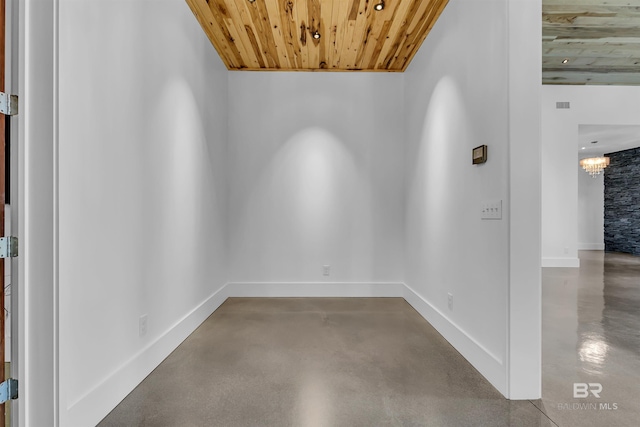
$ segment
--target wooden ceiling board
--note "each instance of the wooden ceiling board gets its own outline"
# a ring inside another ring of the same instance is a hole
[[[449,0],[384,0],[384,10],[378,11],[374,8],[381,0],[185,0],[209,39],[229,70],[350,71],[404,71],[444,9]],[[320,38],[312,37],[316,32],[320,34]]]
[[[424,2],[420,4],[425,6],[420,15],[420,19],[414,19],[409,27],[408,36],[408,41],[397,56],[403,62],[403,70],[408,65],[410,60],[418,49],[435,23],[437,18],[436,15],[440,12],[433,7],[435,6],[433,2]],[[417,25],[414,29],[413,24]]]
[[[543,84],[602,85],[640,85],[640,0],[543,0],[542,17],[542,68]]]

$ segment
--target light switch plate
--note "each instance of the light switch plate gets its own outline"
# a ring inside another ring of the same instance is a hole
[[[502,220],[502,200],[497,201],[486,201],[482,203],[481,208],[481,219],[486,220]]]

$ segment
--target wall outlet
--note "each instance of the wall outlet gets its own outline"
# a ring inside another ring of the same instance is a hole
[[[453,311],[453,297],[452,293],[448,293],[448,307],[450,311]]]
[[[569,251],[569,249],[570,248],[566,247],[564,249],[564,254],[567,255],[568,255]]]
[[[330,265],[324,265],[322,269],[324,277],[325,276],[329,276],[330,274],[330,269],[331,269]]]
[[[142,337],[146,335],[147,333],[147,324],[148,316],[149,315],[145,314],[139,317],[139,336]]]

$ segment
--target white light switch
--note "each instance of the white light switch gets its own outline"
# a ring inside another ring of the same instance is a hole
[[[481,206],[481,219],[486,220],[502,220],[502,200],[497,201],[493,201],[483,202]]]

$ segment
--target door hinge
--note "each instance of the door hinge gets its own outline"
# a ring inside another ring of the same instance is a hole
[[[14,379],[9,378],[0,384],[0,405],[10,400],[18,399],[18,381]]]
[[[0,258],[12,258],[18,256],[18,238],[10,236],[8,237],[4,237],[0,238]]]
[[[0,113],[9,116],[18,115],[18,96],[9,94],[0,91]]]

